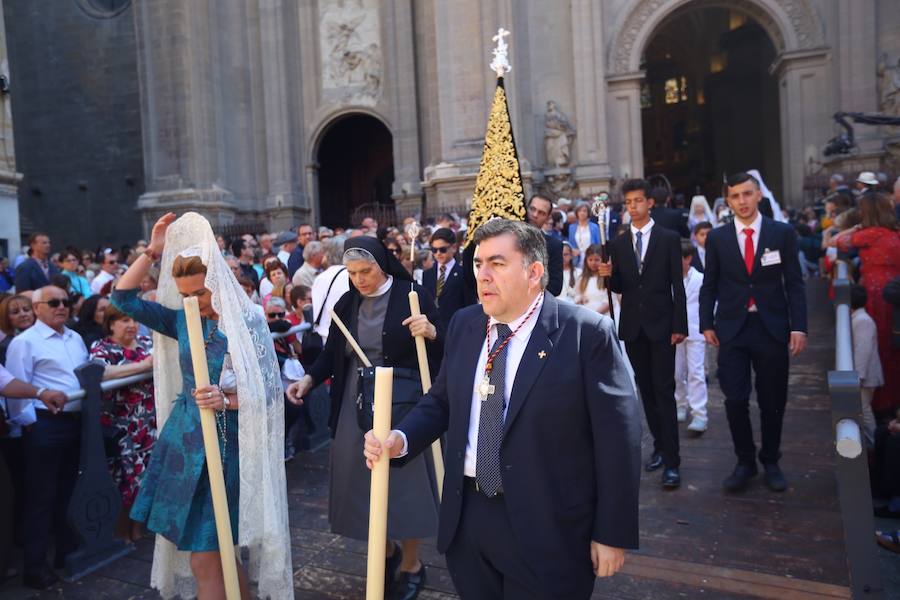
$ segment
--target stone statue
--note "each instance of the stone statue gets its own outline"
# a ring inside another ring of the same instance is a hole
[[[881,112],[889,115],[900,116],[900,57],[893,65],[889,64],[887,54],[883,54],[878,66],[878,71],[880,87]]]
[[[547,164],[553,168],[561,168],[569,165],[571,160],[571,141],[575,135],[575,131],[565,114],[559,111],[555,102],[551,100],[547,102],[547,110],[544,117],[544,142]]]

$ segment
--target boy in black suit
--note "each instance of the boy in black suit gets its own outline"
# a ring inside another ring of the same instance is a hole
[[[805,349],[807,325],[805,290],[799,261],[797,235],[792,227],[763,216],[760,210],[762,198],[759,182],[748,173],[739,173],[727,178],[726,199],[734,215],[734,222],[711,230],[706,241],[706,269],[700,295],[700,328],[708,344],[718,347],[718,378],[725,397],[725,406],[738,463],[733,472],[723,483],[725,490],[733,492],[743,491],[757,472],[755,447],[749,413],[749,397],[752,390],[751,367],[756,374],[757,401],[760,411],[762,445],[758,457],[764,468],[766,485],[774,491],[784,491],[789,486],[779,467],[782,422],[787,399],[789,353],[795,356]]]
[[[609,276],[609,287],[613,292],[623,294],[618,336],[625,341],[627,354],[634,370],[649,427],[654,439],[654,453],[644,469],[651,471],[664,467],[662,482],[667,489],[680,487],[680,463],[675,388],[675,346],[684,340],[688,331],[685,293],[683,284],[680,234],[657,225],[649,214],[654,201],[650,198],[650,184],[645,180],[631,179],[624,182],[622,188],[626,209],[631,217],[631,227],[609,243],[610,262],[601,265],[599,276]]]
[[[709,232],[713,227],[711,223],[706,220],[695,225],[692,232],[693,237],[696,244],[696,251],[691,266],[696,269],[699,273],[703,274],[705,269],[706,241]]]
[[[447,228],[440,228],[433,233],[430,242],[430,248],[435,260],[434,266],[422,274],[422,286],[429,291],[435,299],[438,306],[441,323],[445,330],[455,312],[475,302],[465,285],[460,261],[456,260],[457,245],[455,233]]]

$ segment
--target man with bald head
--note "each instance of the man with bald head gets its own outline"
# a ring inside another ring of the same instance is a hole
[[[54,535],[56,552],[54,566],[61,568],[68,553],[75,549],[76,541],[66,522],[66,514],[77,474],[80,452],[81,400],[67,402],[60,394],[54,394],[49,390],[58,390],[70,394],[81,388],[73,369],[88,361],[88,352],[80,336],[65,326],[70,311],[67,292],[54,286],[47,286],[34,291],[32,301],[36,320],[34,325],[13,339],[8,349],[6,367],[14,377],[38,388],[34,398],[25,400],[8,400],[11,420],[23,426],[23,441],[26,473],[24,518],[29,534],[25,540],[23,584],[34,589],[46,589],[58,579],[46,562],[50,533]]]

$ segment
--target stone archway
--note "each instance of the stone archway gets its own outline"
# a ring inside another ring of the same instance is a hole
[[[609,134],[610,161],[619,176],[638,176],[643,174],[643,159],[641,123],[641,86],[645,75],[641,70],[641,57],[656,31],[672,17],[685,11],[711,7],[725,8],[742,13],[759,24],[769,35],[776,49],[776,58],[769,69],[778,80],[782,155],[782,176],[787,204],[795,203],[801,194],[805,166],[812,159],[817,159],[823,142],[830,136],[832,108],[829,91],[830,70],[822,25],[809,0],[637,0],[633,0],[617,21],[607,55],[607,92],[609,119],[620,126]]]

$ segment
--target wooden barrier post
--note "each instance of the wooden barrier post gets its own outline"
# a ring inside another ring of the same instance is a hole
[[[415,339],[419,369],[422,382],[423,394],[427,394],[431,386],[431,379],[425,344],[424,336],[416,336]],[[442,499],[442,492],[444,476],[444,466],[440,439],[436,439],[432,445],[432,454],[436,477],[439,500]],[[411,291],[408,296],[412,316],[417,316],[421,314],[420,306],[417,292]]]
[[[366,600],[383,600],[385,591],[385,571],[390,459],[383,455],[374,465],[371,474],[370,506],[366,590]],[[391,424],[393,368],[377,367],[375,371],[375,387],[373,433],[378,440],[384,442],[390,434]]]
[[[241,598],[226,491],[214,411],[210,409],[200,409],[200,415],[212,500],[227,600],[237,600]],[[195,385],[198,389],[210,385],[204,336],[197,297],[191,296],[183,300],[195,380]]]

